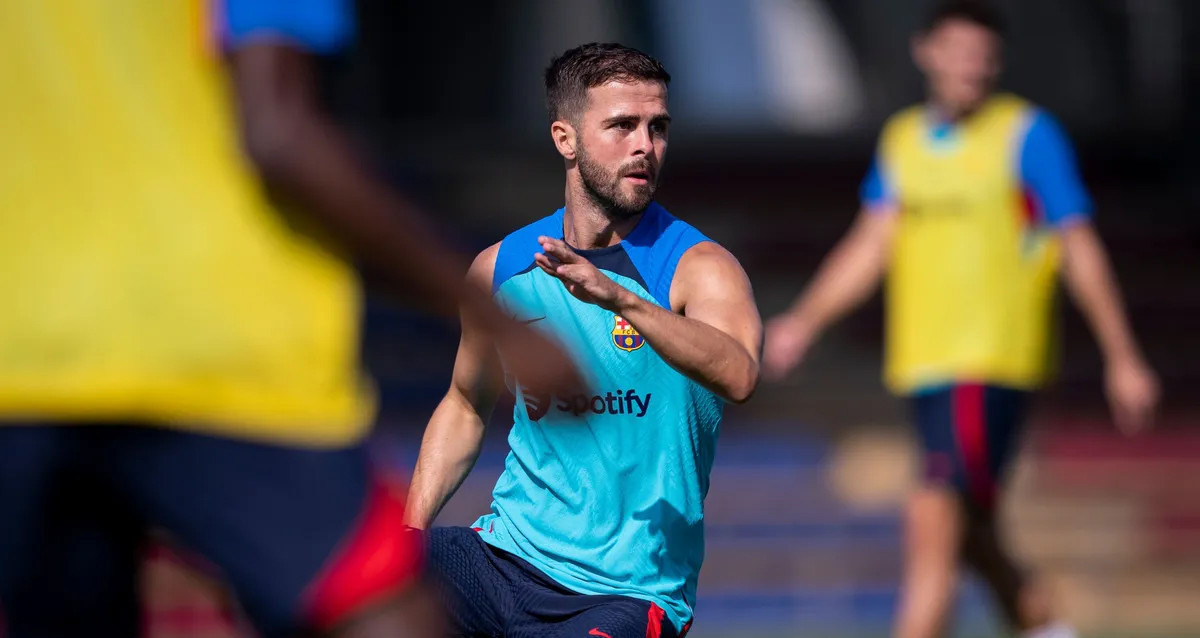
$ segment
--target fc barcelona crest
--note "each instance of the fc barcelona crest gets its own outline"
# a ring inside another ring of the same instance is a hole
[[[614,316],[615,325],[612,334],[613,343],[618,349],[629,352],[638,349],[645,343],[644,339],[629,322],[619,316]]]

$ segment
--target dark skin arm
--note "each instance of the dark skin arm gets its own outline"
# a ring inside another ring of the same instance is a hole
[[[248,156],[272,191],[300,205],[365,265],[380,272],[391,290],[418,299],[425,306],[446,316],[455,311],[457,298],[465,294],[462,276],[466,269],[457,256],[445,250],[421,214],[368,171],[337,125],[328,118],[318,103],[311,60],[304,51],[275,42],[262,42],[242,47],[230,55],[230,69],[234,84],[242,143]]]
[[[423,307],[448,317],[459,309],[486,330],[528,385],[551,389],[572,389],[580,386],[574,365],[556,345],[513,321],[496,307],[485,289],[464,282],[465,262],[437,237],[419,210],[367,169],[338,126],[323,111],[318,101],[311,59],[305,52],[286,44],[265,41],[240,47],[230,55],[229,64],[243,145],[248,156],[272,191],[301,207],[368,268],[376,272],[390,290],[416,300]]]

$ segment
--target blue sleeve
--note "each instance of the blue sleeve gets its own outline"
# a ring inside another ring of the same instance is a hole
[[[623,243],[632,263],[647,285],[647,290],[663,308],[670,309],[670,293],[676,271],[683,254],[698,243],[713,241],[698,230],[670,214],[656,202],[652,202],[645,213],[643,220],[626,238]]]
[[[352,38],[354,24],[350,0],[224,0],[224,41],[226,47],[235,48],[257,38],[283,38],[317,54],[334,52],[345,46]]]
[[[493,272],[492,291],[494,295],[503,283],[515,276],[533,268],[535,254],[543,251],[537,239],[542,235],[563,239],[563,218],[566,208],[560,208],[554,213],[507,235],[500,244]]]
[[[1078,171],[1075,155],[1065,131],[1053,117],[1044,111],[1038,110],[1033,113],[1021,150],[1019,171],[1022,183],[1033,196],[1045,222],[1053,227],[1061,227],[1072,222],[1090,218],[1092,211],[1092,203]]]
[[[891,206],[896,203],[894,189],[884,170],[882,157],[877,153],[863,182],[860,189],[860,195],[863,205],[869,210],[877,210],[887,206]]]

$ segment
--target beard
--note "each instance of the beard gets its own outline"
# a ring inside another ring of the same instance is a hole
[[[657,175],[648,160],[634,160],[612,171],[592,159],[585,149],[580,147],[577,154],[577,159],[584,190],[590,199],[605,212],[611,220],[620,220],[627,219],[643,212],[651,202],[656,189]],[[644,172],[648,177],[647,183],[634,185],[630,193],[621,187],[623,177],[634,172]]]

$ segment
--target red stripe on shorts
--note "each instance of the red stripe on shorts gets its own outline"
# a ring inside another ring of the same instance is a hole
[[[306,593],[307,617],[314,628],[324,630],[351,617],[363,609],[387,598],[414,582],[421,568],[423,541],[420,531],[405,525],[403,502],[396,489],[381,482],[375,482],[358,525],[346,538]]]
[[[646,629],[645,638],[661,638],[662,628],[662,624],[665,614],[664,610],[659,607],[655,604],[651,602],[648,612],[648,620]]]
[[[988,458],[984,386],[979,384],[963,384],[955,387],[953,391],[953,412],[954,428],[964,466],[968,490],[973,499],[981,505],[991,506],[995,491],[995,484],[989,468]]]

